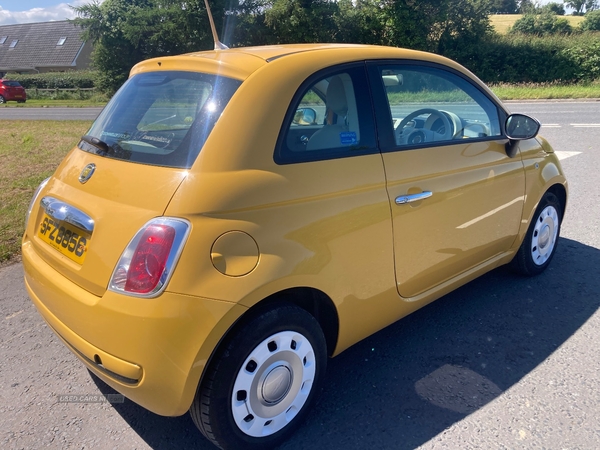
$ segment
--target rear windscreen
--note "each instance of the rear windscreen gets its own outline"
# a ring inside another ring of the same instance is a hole
[[[89,130],[88,136],[100,140],[101,145],[92,145],[90,139],[80,141],[79,146],[82,150],[100,154],[107,157],[141,163],[168,167],[187,168],[191,167],[213,127],[241,81],[202,73],[168,71],[137,74],[129,79],[110,101]]]
[[[19,87],[21,86],[19,82],[15,81],[9,81],[5,80],[1,82],[6,86],[15,87]]]

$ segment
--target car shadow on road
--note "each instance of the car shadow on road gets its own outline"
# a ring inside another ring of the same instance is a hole
[[[600,306],[600,277],[600,250],[569,239],[561,238],[554,260],[546,272],[534,278],[517,277],[503,267],[491,272],[357,344],[329,362],[324,391],[305,424],[282,448],[287,450],[313,448],[342,449],[384,448],[409,449],[419,446],[497,397],[520,380],[546,359],[587,321]],[[194,427],[189,415],[174,419],[157,416],[127,400],[122,404],[115,404],[114,408],[150,447],[157,449],[180,448],[214,449]],[[104,394],[115,392],[97,378],[95,382]]]

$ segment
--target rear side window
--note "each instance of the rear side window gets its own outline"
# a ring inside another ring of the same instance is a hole
[[[82,150],[101,154],[108,157],[153,165],[182,168],[191,167],[213,127],[231,98],[241,83],[240,81],[208,74],[174,71],[169,72],[142,73],[130,78],[115,95],[89,130],[88,135],[101,140],[106,151],[83,140],[78,145]]]
[[[375,141],[375,129],[364,65],[329,69],[310,78],[300,87],[287,113],[274,157],[277,164],[282,164],[351,157],[377,152]]]

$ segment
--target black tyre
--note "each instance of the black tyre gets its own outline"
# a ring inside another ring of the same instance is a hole
[[[547,192],[542,198],[537,208],[524,240],[520,247],[511,264],[512,268],[517,272],[524,275],[531,276],[539,274],[545,270],[549,264],[556,250],[559,236],[562,219],[562,207],[557,197],[552,192]]]
[[[305,310],[290,304],[284,304],[258,313],[231,336],[221,347],[208,368],[190,410],[192,418],[202,433],[217,446],[223,449],[266,449],[277,445],[287,438],[300,424],[320,390],[327,363],[327,351],[324,335],[317,321]]]
[[[4,97],[1,95],[0,96],[0,104],[2,104],[6,102]]]

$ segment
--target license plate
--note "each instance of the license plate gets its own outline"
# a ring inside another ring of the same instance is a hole
[[[61,253],[77,263],[82,264],[86,256],[88,247],[91,241],[91,234],[88,233],[66,222],[57,220],[43,213],[37,233],[38,237]]]

